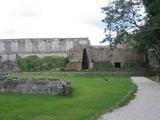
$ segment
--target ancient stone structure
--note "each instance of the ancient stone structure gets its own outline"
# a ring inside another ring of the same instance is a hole
[[[34,38],[32,39],[0,39],[0,56],[1,61],[4,61],[9,60],[14,61],[16,60],[16,56],[20,56],[22,58],[32,55],[37,55],[38,57],[51,56],[62,56],[67,57],[70,49],[77,45],[86,46],[86,45],[90,45],[88,38],[42,38],[38,39]]]
[[[0,79],[0,92],[3,93],[25,93],[29,94],[50,95],[66,95],[70,93],[71,86],[70,82],[63,80],[47,80],[31,79],[26,79],[14,78],[14,79],[2,77]]]
[[[73,70],[77,70],[90,69],[94,66],[93,62],[97,62],[110,61],[114,67],[120,68],[124,66],[128,62],[132,60],[136,60],[141,61],[143,62],[144,57],[143,55],[139,55],[135,53],[131,47],[121,46],[114,48],[113,48],[106,46],[88,46],[90,47],[77,46],[70,50],[69,55],[69,59],[70,63],[67,66],[68,69]],[[83,67],[84,65],[84,69]]]
[[[67,69],[72,70],[77,70],[92,69],[93,65],[93,61],[97,62],[102,61],[109,61],[116,67],[120,67],[124,65],[127,61],[132,60],[143,60],[143,56],[138,55],[134,52],[130,46],[118,46],[117,48],[113,48],[106,46],[91,46],[88,38],[37,38],[33,38],[31,39],[0,39],[0,67],[2,68],[16,68],[15,61],[20,60],[18,59],[24,58],[28,56],[35,55],[39,57],[50,56],[58,56],[69,57],[69,63],[66,67]],[[11,66],[9,63],[8,66],[5,62],[7,61],[11,61],[12,62]]]
[[[90,46],[76,46],[70,50],[69,55],[69,63],[66,67],[67,69],[72,70],[79,70],[88,69],[92,69],[93,65],[92,60],[92,58],[89,53],[91,52],[87,51],[90,49]],[[83,67],[84,65],[84,69]]]
[[[139,55],[130,47],[124,47],[126,46],[122,47],[112,48],[104,46],[94,46],[90,48],[90,53],[92,57],[92,61],[93,60],[96,62],[102,61],[106,61],[107,60],[111,62],[114,67],[121,67],[127,62],[131,60],[134,60],[143,61],[143,55]]]

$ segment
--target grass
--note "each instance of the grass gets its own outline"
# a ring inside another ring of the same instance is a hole
[[[105,111],[111,110],[116,107],[125,103],[126,103],[126,100],[130,98],[130,94],[135,90],[135,87],[129,77],[112,77],[90,76],[56,76],[58,77],[52,76],[46,76],[24,75],[19,75],[15,77],[28,78],[62,78],[70,81],[72,85],[72,94],[67,96],[52,96],[38,95],[16,94],[7,93],[3,94],[1,92],[0,97],[0,120],[84,120],[92,118]]]

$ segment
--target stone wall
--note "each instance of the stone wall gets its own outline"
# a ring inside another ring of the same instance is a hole
[[[69,94],[71,89],[71,85],[70,82],[63,80],[47,80],[31,79],[22,79],[18,78],[14,79],[2,77],[0,79],[0,92],[3,93],[25,93],[29,94],[50,95],[65,95]]]
[[[91,59],[96,62],[103,61],[110,61],[114,66],[114,63],[118,62],[121,63],[122,67],[124,63],[129,61],[132,60],[144,61],[144,56],[136,53],[133,49],[134,48],[112,48],[105,46],[92,46],[89,51],[90,53]]]
[[[149,70],[150,69],[141,69],[137,71],[116,71],[118,72],[114,71],[116,72],[106,71],[68,71],[62,72],[64,71],[60,72],[28,72],[16,73],[19,75],[26,75],[24,74],[34,75],[49,76],[49,75],[60,76],[74,76],[76,77],[78,75],[89,75],[94,77],[95,76],[152,76],[156,74],[154,72]]]
[[[89,65],[88,69],[92,69],[93,67],[93,62],[95,62],[110,61],[114,67],[117,62],[121,68],[123,66],[126,64],[128,64],[129,61],[138,61],[143,63],[144,61],[144,56],[136,53],[133,49],[134,48],[128,47],[121,47],[115,48],[117,47],[112,48],[108,46],[81,46],[79,47],[75,47],[72,49],[71,50],[69,54],[69,62],[70,62],[67,66],[68,69],[71,70],[82,70],[82,62],[83,52],[85,48],[87,50],[87,54],[89,61]]]
[[[82,59],[84,55],[83,53],[85,48],[87,52],[88,65],[88,69],[92,69],[93,65],[92,62],[109,61],[111,62],[113,66],[117,63],[121,66],[123,66],[127,61],[134,60],[138,60],[143,61],[144,57],[145,56],[136,54],[130,46],[118,46],[118,48],[111,48],[107,46],[91,46],[89,41],[88,38],[36,38],[31,39],[0,39],[0,62],[2,63],[7,60],[16,61],[18,55],[20,58],[24,58],[28,56],[35,55],[39,57],[52,56],[70,57],[69,58],[69,64],[67,65],[67,69],[70,70],[82,70],[82,65],[83,61]]]
[[[73,48],[74,46],[79,45],[81,46],[90,45],[88,38],[33,38],[31,39],[0,39],[0,55],[2,59],[0,60],[4,61],[8,60],[15,61],[16,59],[16,55],[18,55],[22,57],[22,58],[25,57],[32,55],[36,55],[40,57],[49,56],[61,56],[65,57],[69,55],[68,54],[69,50]]]
[[[69,70],[82,70],[83,56],[84,49],[86,49],[87,53],[87,58],[88,56],[87,60],[88,58],[88,69],[92,69],[92,59],[91,61],[92,57],[90,55],[90,46],[76,46],[70,50],[69,55],[69,64],[65,67]]]

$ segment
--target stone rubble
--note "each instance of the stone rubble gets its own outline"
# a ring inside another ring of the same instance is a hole
[[[29,94],[46,95],[66,95],[70,93],[71,87],[71,83],[69,81],[56,79],[52,80],[33,79],[28,79],[16,78],[12,78],[0,77],[0,92],[3,93],[24,93]]]

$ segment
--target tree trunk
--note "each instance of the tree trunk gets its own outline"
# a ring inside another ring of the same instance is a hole
[[[151,66],[149,64],[148,55],[146,51],[144,52],[145,62],[145,66],[147,67]]]

